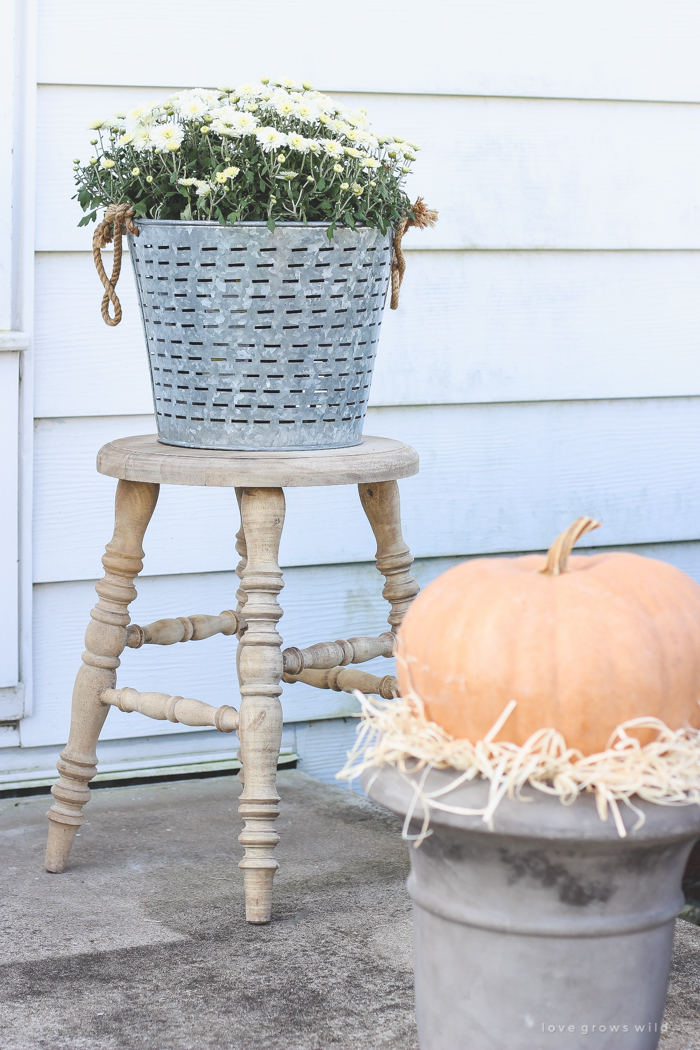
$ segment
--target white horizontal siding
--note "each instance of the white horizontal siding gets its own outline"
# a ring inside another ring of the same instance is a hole
[[[67,738],[70,711],[68,702],[84,645],[84,633],[95,597],[93,581],[37,585],[35,589],[35,651],[37,667],[34,715],[22,722],[22,745],[36,748],[63,744]],[[279,626],[285,645],[305,646],[323,640],[384,631],[388,607],[381,597],[382,580],[372,563],[288,569],[280,601],[285,612]],[[235,639],[218,636],[201,642],[124,651],[117,684],[196,697],[214,705],[240,703],[235,670]],[[217,573],[142,578],[136,582],[140,594],[130,609],[133,621],[143,624],[164,616],[186,615],[195,612],[216,613],[235,604],[238,579],[234,573]],[[298,684],[286,686],[281,699],[286,723],[346,716],[359,709],[356,700],[347,694],[315,689]],[[213,736],[208,729],[195,730],[111,709],[102,736],[103,742],[176,734]],[[700,542],[638,546],[635,552],[673,563],[700,582]],[[412,569],[422,588],[461,559],[419,559]],[[394,673],[394,661],[379,659],[361,666],[377,674]]]
[[[386,311],[371,394],[371,405],[390,405],[700,395],[700,252],[451,252],[407,251],[407,269],[398,311]],[[151,414],[152,402],[144,342],[130,263],[126,260],[118,289],[124,312],[120,327],[108,328],[100,316],[101,289],[90,253],[41,253],[37,256],[36,379],[35,412],[38,417]]]
[[[386,315],[366,431],[409,440],[421,453],[421,474],[401,483],[405,528],[423,584],[461,555],[542,549],[573,516],[592,512],[605,523],[591,544],[652,544],[637,550],[673,561],[700,581],[700,193],[700,9],[694,0],[438,0],[428,8],[414,0],[357,0],[352,9],[311,0],[267,0],[264,9],[241,0],[122,2],[118,22],[132,28],[134,46],[98,46],[114,37],[114,8],[102,0],[39,0],[39,80],[37,216],[37,328],[35,500],[35,716],[21,723],[22,756],[0,755],[0,767],[47,769],[67,734],[71,691],[104,544],[111,537],[114,481],[97,475],[93,460],[100,445],[117,436],[153,431],[149,382],[129,263],[120,284],[126,317],[117,330],[104,327],[99,314],[101,291],[89,254],[93,227],[79,230],[70,160],[89,156],[89,120],[181,85],[237,82],[265,74],[307,77],[345,101],[366,106],[377,129],[399,132],[423,145],[409,189],[441,211],[436,230],[407,234],[408,269],[399,312]],[[381,630],[386,615],[371,558],[375,544],[353,489],[290,490],[281,559],[288,568],[282,598],[285,645]],[[231,491],[165,487],[145,543],[147,573],[133,610],[136,621],[231,607],[238,509]],[[198,644],[126,652],[120,682],[236,703],[231,639],[217,638]],[[296,686],[285,690],[285,743],[303,751],[310,771],[330,776],[352,735],[351,722],[303,722],[347,714],[353,698]],[[121,770],[200,751],[223,754],[235,740],[111,712],[100,759]]]
[[[606,526],[590,540],[593,545],[693,540],[700,536],[700,401],[690,398],[613,401],[564,402],[370,409],[365,432],[401,438],[415,445],[421,457],[420,474],[401,483],[405,535],[416,557],[429,557],[545,548],[562,528],[580,514],[592,514]],[[35,578],[38,582],[94,578],[105,543],[111,535],[115,481],[95,473],[94,456],[103,441],[129,433],[148,432],[147,417],[42,421],[36,433]],[[145,540],[146,572],[152,575],[205,572],[235,568],[234,536],[239,522],[233,490],[163,486],[160,501]],[[375,552],[373,540],[353,486],[322,489],[287,489],[287,522],[282,540],[281,563],[288,566],[364,561]]]
[[[422,144],[408,192],[421,195],[441,213],[434,230],[408,232],[406,244],[410,248],[479,249],[661,249],[700,248],[700,105],[363,94],[344,97],[349,101],[365,105],[377,128],[396,131]],[[93,119],[144,97],[142,89],[48,86],[38,92],[38,134],[42,152],[52,163],[39,164],[37,180],[37,249],[66,252],[90,249],[92,229],[76,227],[82,214],[74,196],[71,158],[91,155],[86,126]]]
[[[434,0],[429,6],[414,0],[357,0],[351,7],[314,0],[297,0],[292,10],[286,0],[266,0],[264,7],[241,0],[207,0],[194,6],[187,0],[121,0],[118,24],[129,27],[134,46],[109,48],[115,29],[115,8],[104,0],[41,0],[39,7],[39,80],[44,82],[96,84],[161,84],[170,82],[175,71],[191,85],[234,83],[268,74],[310,79],[323,89],[421,92],[447,94],[582,97],[700,100],[697,54],[700,50],[700,13],[694,0],[452,0]]]

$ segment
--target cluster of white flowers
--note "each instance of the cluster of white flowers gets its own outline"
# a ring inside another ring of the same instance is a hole
[[[188,219],[216,217],[220,222],[234,222],[244,218],[278,221],[329,221],[329,225],[363,223],[382,228],[399,220],[411,206],[403,186],[419,147],[399,136],[379,135],[371,127],[365,110],[342,105],[305,82],[264,80],[216,89],[195,88],[180,91],[161,100],[152,100],[91,124],[96,155],[84,166],[74,161],[79,202],[85,211],[112,201],[132,201],[137,215]],[[95,217],[95,210],[84,221]]]
[[[372,154],[382,146],[391,160],[402,162],[414,160],[418,146],[398,136],[379,136],[372,131],[365,111],[342,106],[329,96],[314,90],[310,84],[285,80],[277,83],[263,81],[215,90],[199,88],[184,90],[159,101],[146,102],[123,114],[92,123],[89,129],[119,132],[118,145],[129,145],[136,151],[178,151],[184,136],[183,125],[194,121],[205,135],[213,133],[225,138],[238,139],[253,134],[263,150],[268,152],[285,147],[300,153],[326,153],[333,157],[340,157],[344,154],[369,161],[368,167],[378,167],[379,161]],[[286,127],[272,126],[269,117],[276,118],[275,124],[282,123]]]

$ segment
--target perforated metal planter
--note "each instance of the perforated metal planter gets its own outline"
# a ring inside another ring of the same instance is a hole
[[[184,447],[245,450],[337,448],[360,444],[390,273],[392,234],[369,229],[339,229],[329,242],[326,224],[280,224],[272,233],[261,221],[225,227],[213,222],[139,220],[140,237],[129,236],[129,247],[137,285],[150,364],[159,440]]]

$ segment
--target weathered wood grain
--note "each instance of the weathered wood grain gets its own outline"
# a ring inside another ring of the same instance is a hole
[[[418,472],[418,458],[414,449],[402,442],[366,435],[361,444],[346,448],[309,451],[244,452],[192,449],[161,444],[153,434],[128,438],[119,438],[102,446],[97,457],[97,468],[100,473],[115,478],[164,484],[207,487],[317,487],[388,481],[412,476]]]

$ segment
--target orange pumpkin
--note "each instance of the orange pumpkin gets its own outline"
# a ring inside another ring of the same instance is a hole
[[[482,740],[512,698],[518,704],[496,739],[522,744],[538,729],[553,727],[562,733],[568,745],[589,754],[603,750],[616,726],[635,717],[656,716],[674,730],[688,724],[700,728],[700,586],[670,564],[629,553],[609,553],[569,557],[575,541],[600,523],[581,517],[555,541],[548,555],[476,559],[460,564],[433,581],[409,608],[398,637],[398,674],[402,695],[413,692],[424,701],[426,716],[457,738]],[[643,743],[655,735],[650,731],[639,731]]]

